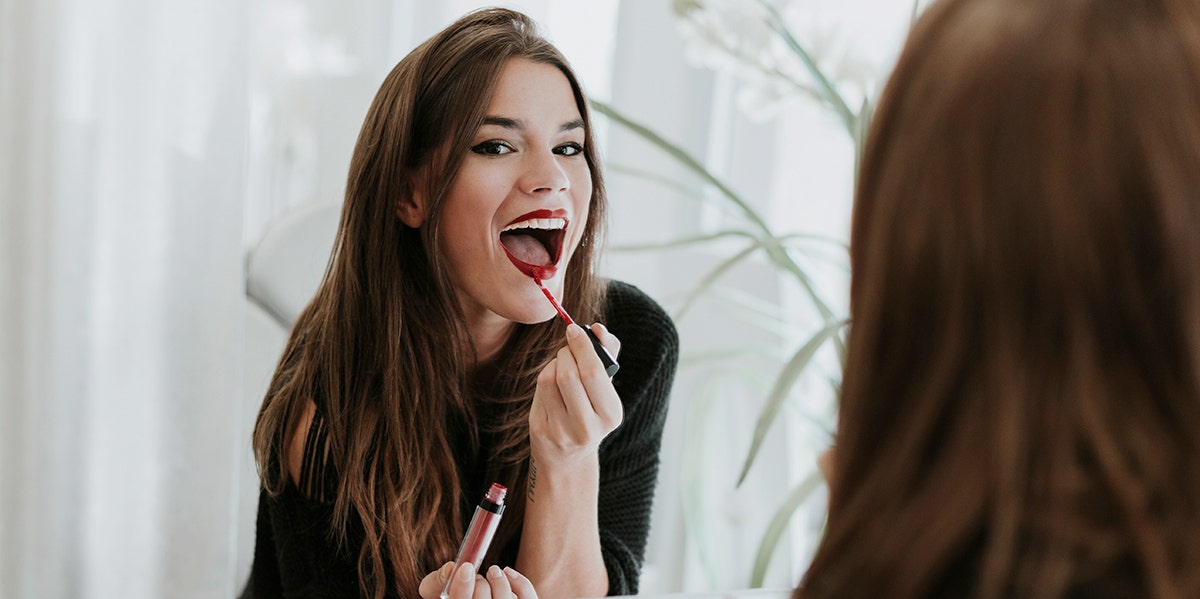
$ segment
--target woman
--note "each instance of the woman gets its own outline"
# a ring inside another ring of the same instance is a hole
[[[1192,0],[938,0],[916,24],[879,105],[866,149],[852,227],[852,314],[826,534],[795,597],[1200,597],[1200,211],[1200,6]]]
[[[368,112],[355,149],[334,253],[316,296],[298,319],[259,414],[253,441],[263,483],[255,561],[245,596],[436,597],[449,577],[456,576],[450,596],[469,597],[475,592],[530,597],[534,586],[542,598],[634,593],[644,550],[667,397],[678,358],[674,325],[657,304],[632,286],[599,279],[595,273],[606,203],[586,100],[570,67],[524,14],[490,8],[467,15],[415,49],[388,75]],[[453,559],[476,504],[494,481],[509,488],[506,510],[480,573],[441,565]],[[579,322],[606,321],[592,330],[614,355],[622,342],[621,371],[610,380],[582,328],[562,325],[531,275],[536,274]]]

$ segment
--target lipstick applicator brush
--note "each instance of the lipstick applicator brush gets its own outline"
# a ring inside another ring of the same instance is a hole
[[[615,359],[602,344],[590,327],[581,327],[590,339],[594,349],[601,361],[605,369],[606,373],[610,378],[616,374],[620,367],[619,363]],[[573,320],[564,309],[552,293],[543,283],[541,279],[534,277],[535,282],[566,324],[569,325],[575,324]]]

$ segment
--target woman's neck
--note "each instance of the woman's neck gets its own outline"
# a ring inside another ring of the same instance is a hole
[[[492,363],[500,354],[516,327],[516,323],[489,312],[489,313],[470,316],[466,319],[474,344],[476,353],[473,365],[475,367]]]

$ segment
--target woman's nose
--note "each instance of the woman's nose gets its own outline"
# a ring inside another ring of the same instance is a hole
[[[566,171],[559,160],[559,156],[549,152],[537,152],[528,155],[526,168],[523,177],[522,186],[527,193],[537,193],[551,191],[567,191],[570,187],[570,181]]]

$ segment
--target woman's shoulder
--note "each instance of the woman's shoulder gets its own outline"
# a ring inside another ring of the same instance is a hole
[[[287,443],[287,470],[290,477],[290,486],[298,490],[303,497],[322,502],[333,500],[330,495],[336,484],[335,471],[331,465],[328,432],[325,413],[320,404],[312,399],[305,399],[295,427]]]
[[[650,327],[652,332],[663,334],[677,342],[677,333],[673,321],[667,312],[656,300],[634,285],[618,280],[607,280],[605,319],[605,325],[616,334],[616,328],[627,329]]]

